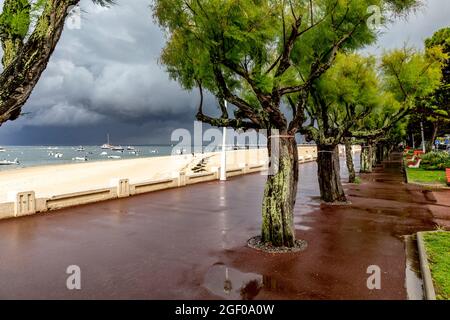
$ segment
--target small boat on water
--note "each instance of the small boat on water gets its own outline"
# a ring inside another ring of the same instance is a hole
[[[176,152],[177,155],[182,155],[186,153],[186,149],[182,148],[184,149],[177,149]]]
[[[108,155],[108,153],[104,151],[104,152],[99,153],[101,154],[99,155],[104,156]]]
[[[114,151],[116,151],[123,152],[124,148],[121,146],[112,146],[111,150]]]
[[[6,149],[2,147],[0,147],[0,152],[6,152]]]
[[[123,151],[125,148],[121,146],[115,146],[111,144],[110,143],[109,134],[107,134],[107,143],[106,143],[101,146],[101,149],[109,149],[113,151],[116,151],[123,152]],[[129,146],[128,148],[134,148],[130,146]],[[129,150],[135,150],[133,149],[126,149]]]
[[[109,134],[107,134],[107,143],[103,144],[101,147],[101,149],[111,149],[113,146],[110,144],[109,139]]]
[[[79,146],[77,149],[78,153],[79,152],[85,151],[85,150],[83,146]]]
[[[17,158],[13,161],[10,161],[5,159],[5,160],[0,161],[0,165],[18,165],[19,163],[18,159]]]
[[[111,155],[107,157],[110,159],[121,159],[121,157],[116,155]]]
[[[127,146],[127,150],[132,151],[136,150],[135,149],[135,147],[131,146]]]
[[[88,161],[88,159],[85,155],[85,157],[77,157],[71,159],[74,161]]]

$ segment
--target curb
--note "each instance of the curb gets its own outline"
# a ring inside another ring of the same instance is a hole
[[[417,242],[419,259],[423,283],[424,295],[426,300],[436,300],[436,297],[432,278],[427,255],[424,241],[423,236],[424,232],[417,232]]]

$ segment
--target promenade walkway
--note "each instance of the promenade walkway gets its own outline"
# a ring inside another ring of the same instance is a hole
[[[315,162],[300,165],[299,191],[295,213],[296,236],[309,241],[306,251],[294,254],[273,255],[259,252],[246,247],[246,240],[260,232],[260,206],[265,177],[258,174],[235,177],[224,183],[215,181],[96,204],[82,206],[45,214],[0,221],[0,298],[70,299],[75,298],[213,299],[219,298],[292,299],[405,299],[405,250],[403,236],[422,230],[433,230],[436,222],[448,223],[450,219],[444,212],[450,212],[449,193],[434,196],[416,187],[404,185],[397,158],[385,168],[377,168],[373,174],[364,175],[362,184],[345,186],[352,205],[340,206],[324,206],[319,203]],[[77,264],[81,269],[81,290],[67,290],[66,285],[66,267]],[[369,265],[378,265],[381,270],[381,290],[369,290],[366,285]]]

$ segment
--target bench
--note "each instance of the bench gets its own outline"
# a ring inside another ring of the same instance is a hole
[[[419,168],[421,160],[420,158],[415,162],[409,162],[408,164],[408,168]]]
[[[446,173],[447,185],[450,186],[450,168],[446,168]]]

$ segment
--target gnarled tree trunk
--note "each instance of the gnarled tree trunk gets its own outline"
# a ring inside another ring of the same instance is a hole
[[[76,5],[80,0],[47,0],[43,12],[37,21],[35,30],[17,54],[5,69],[0,76],[0,125],[7,120],[14,120],[20,115],[21,109],[31,94],[39,79],[46,67],[60,37],[64,26],[65,19],[71,6]]]
[[[372,153],[371,162],[372,160],[372,168],[374,168],[377,164],[378,158],[376,145],[372,145],[371,147]]]
[[[3,4],[3,10],[0,16],[0,38],[3,51],[2,64],[5,69],[15,58],[23,47],[23,43],[31,23],[31,5],[29,0],[5,0]]]
[[[385,144],[383,143],[378,143],[375,148],[376,150],[376,162],[374,163],[378,164],[382,163],[385,159],[384,156]]]
[[[386,146],[383,150],[384,154],[383,152],[383,159],[385,160],[389,158],[389,154],[390,154],[393,148],[394,147],[390,144]]]
[[[345,202],[346,200],[345,194],[341,183],[340,176],[339,154],[338,145],[319,145],[317,146],[318,150],[317,165],[318,163],[318,176],[321,198],[322,201],[330,203],[339,202]]]
[[[295,233],[293,217],[293,211],[297,194],[298,172],[298,156],[297,145],[294,137],[281,136],[269,138],[269,142],[268,147],[270,156],[271,166],[265,187],[262,209],[262,241],[266,243],[270,243],[274,246],[294,247],[295,243]]]
[[[372,156],[373,158],[372,145],[370,144],[363,144],[362,147],[360,161],[360,172],[363,173],[371,173],[372,171],[372,162],[373,164]]]
[[[439,127],[439,125],[437,121],[432,123],[433,128],[431,138],[430,136],[430,140],[426,145],[426,150],[427,152],[431,152],[436,139]]]
[[[351,140],[349,138],[345,138],[344,141],[345,146],[346,164],[348,171],[348,176],[349,174],[348,181],[350,183],[354,183],[356,179],[356,175],[353,161],[352,148]]]

